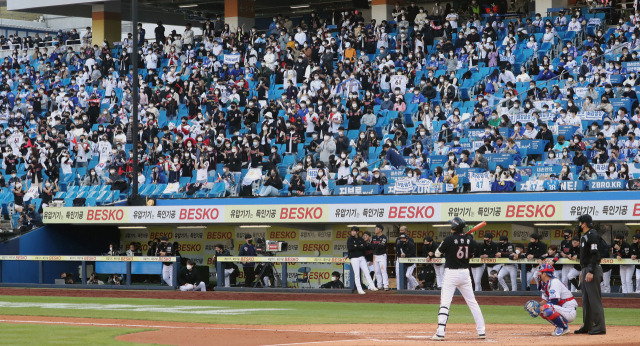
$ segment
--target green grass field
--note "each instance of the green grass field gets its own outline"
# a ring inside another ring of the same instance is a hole
[[[135,332],[141,332],[149,329],[108,328],[106,327],[81,327],[58,325],[49,325],[45,327],[41,325],[23,324],[16,324],[11,326],[5,325],[2,326],[0,345],[30,346],[35,345],[93,345],[97,346],[118,345],[143,345],[138,343],[132,343],[120,342],[113,339],[117,336]]]
[[[0,301],[0,314],[5,315],[108,318],[159,321],[175,321],[220,324],[240,324],[244,325],[259,324],[280,325],[299,324],[382,323],[386,324],[401,323],[435,323],[438,306],[431,304],[398,304],[311,302],[251,301],[182,300],[59,297],[9,296],[1,296]],[[539,318],[531,318],[524,310],[523,306],[495,306],[481,305],[486,323],[513,324],[546,324],[547,322]],[[605,310],[607,325],[640,326],[639,309],[623,309],[611,308]],[[449,323],[473,323],[473,319],[466,305],[453,305]],[[244,315],[245,309],[287,309],[283,310],[252,311]],[[577,320],[572,325],[582,324],[582,312],[579,307]],[[175,313],[159,313],[168,309],[177,309]],[[204,311],[208,313],[194,313],[194,311]],[[46,304],[47,308],[38,307]]]

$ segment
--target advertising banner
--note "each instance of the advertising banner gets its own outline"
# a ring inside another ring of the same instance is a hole
[[[360,204],[344,203],[340,204],[256,205],[199,206],[122,207],[44,207],[43,218],[44,224],[102,224],[125,225],[204,225],[225,223],[230,224],[276,224],[297,223],[392,222],[440,222],[447,221],[456,216],[464,218],[468,221],[497,221],[501,222],[522,221],[574,221],[577,216],[583,213],[589,213],[597,220],[621,220],[640,219],[640,202],[629,200],[585,201],[572,201],[492,202],[446,203],[376,203]],[[624,180],[596,180],[589,182],[589,189],[615,189]],[[195,240],[193,233],[181,232],[176,238]],[[200,236],[220,237],[223,235],[211,233]],[[139,233],[133,233],[131,237],[144,237]]]

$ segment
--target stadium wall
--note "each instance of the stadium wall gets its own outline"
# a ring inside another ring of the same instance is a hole
[[[54,225],[46,225],[22,236],[0,244],[0,254],[5,255],[62,255],[95,254],[105,253],[110,242],[117,244],[119,240],[119,233],[117,228],[109,227]],[[38,283],[38,262],[13,261],[2,262],[2,283]],[[60,272],[78,272],[78,262],[46,262],[44,266],[44,283],[53,284],[55,279],[60,278]]]

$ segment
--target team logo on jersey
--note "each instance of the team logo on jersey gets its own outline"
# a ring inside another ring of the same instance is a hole
[[[549,291],[551,295],[552,294],[555,294],[555,289],[554,291],[553,289]]]
[[[456,244],[458,244],[458,240],[456,239],[454,239],[454,244],[458,245]]]

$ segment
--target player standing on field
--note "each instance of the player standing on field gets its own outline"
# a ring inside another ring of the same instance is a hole
[[[450,221],[452,234],[446,238],[440,245],[435,254],[436,257],[445,256],[445,271],[441,293],[441,299],[438,317],[438,328],[431,340],[444,340],[446,325],[449,315],[449,310],[456,288],[460,291],[471,311],[476,323],[476,327],[479,339],[485,339],[485,324],[481,310],[475,298],[471,282],[471,278],[469,272],[469,260],[472,256],[477,245],[471,236],[464,235],[463,232],[466,227],[465,221],[458,217]]]

